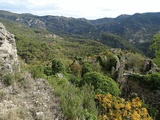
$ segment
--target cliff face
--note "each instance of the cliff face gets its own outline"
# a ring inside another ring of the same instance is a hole
[[[16,46],[14,35],[8,32],[2,23],[0,23],[0,71],[14,72],[13,71],[13,69],[14,65],[18,64],[18,58]]]

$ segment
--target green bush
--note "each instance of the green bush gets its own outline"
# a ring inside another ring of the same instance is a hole
[[[83,76],[88,72],[92,72],[93,71],[91,65],[88,63],[84,63],[82,66],[82,76]]]
[[[149,74],[145,76],[146,79],[149,87],[153,90],[160,90],[160,73],[152,73],[154,74]]]
[[[118,89],[118,84],[111,78],[107,76],[103,76],[103,75],[97,72],[89,72],[91,73],[86,73],[83,78],[82,81],[82,83],[80,84],[84,85],[86,84],[91,85],[93,86],[95,91],[96,91],[97,94],[101,93],[104,94],[109,93],[113,95],[118,96],[120,92],[119,87]]]
[[[101,72],[102,68],[103,67],[101,67],[99,62],[94,62],[93,64],[92,62],[91,68],[92,66],[92,70],[97,72]]]
[[[44,73],[45,75],[50,76],[52,74],[52,70],[51,67],[47,66],[46,68],[45,66]]]
[[[76,75],[70,75],[69,77],[69,81],[70,83],[75,85],[75,86],[79,87],[80,83],[80,78],[75,76]]]
[[[52,62],[52,71],[53,75],[54,75],[59,72],[64,72],[65,68],[65,67],[61,61],[62,60],[56,59],[55,58]]]
[[[81,77],[82,67],[78,62],[74,62],[70,67],[74,75],[78,77]]]

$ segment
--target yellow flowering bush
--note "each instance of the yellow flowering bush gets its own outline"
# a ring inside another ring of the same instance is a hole
[[[96,99],[97,99],[100,106],[101,106],[100,111],[99,119],[106,120],[152,120],[152,119],[149,114],[147,109],[143,107],[142,106],[142,99],[141,101],[139,97],[134,98],[130,101],[126,101],[126,100],[122,98],[118,98],[109,94],[104,95],[100,94],[98,94],[97,96],[96,94]]]

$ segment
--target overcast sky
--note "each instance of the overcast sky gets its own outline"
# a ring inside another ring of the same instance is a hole
[[[52,15],[59,16],[72,17],[79,18],[96,19],[106,17],[116,17],[122,14],[126,14],[131,15],[135,13],[154,12],[160,12],[160,1],[158,0],[0,0],[0,9],[3,10],[19,13],[30,13],[36,15]]]

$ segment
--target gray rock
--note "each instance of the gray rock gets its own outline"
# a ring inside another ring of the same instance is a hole
[[[160,70],[160,68],[154,63],[153,62],[151,59],[145,59],[144,64],[144,66],[143,71],[146,72],[152,72],[150,73],[159,72]]]
[[[5,27],[1,22],[0,24],[0,68],[1,74],[3,71],[8,72],[13,72],[15,65],[17,66],[19,64],[18,59],[17,51],[16,46],[14,35],[8,32]],[[19,68],[18,69],[19,71]]]

